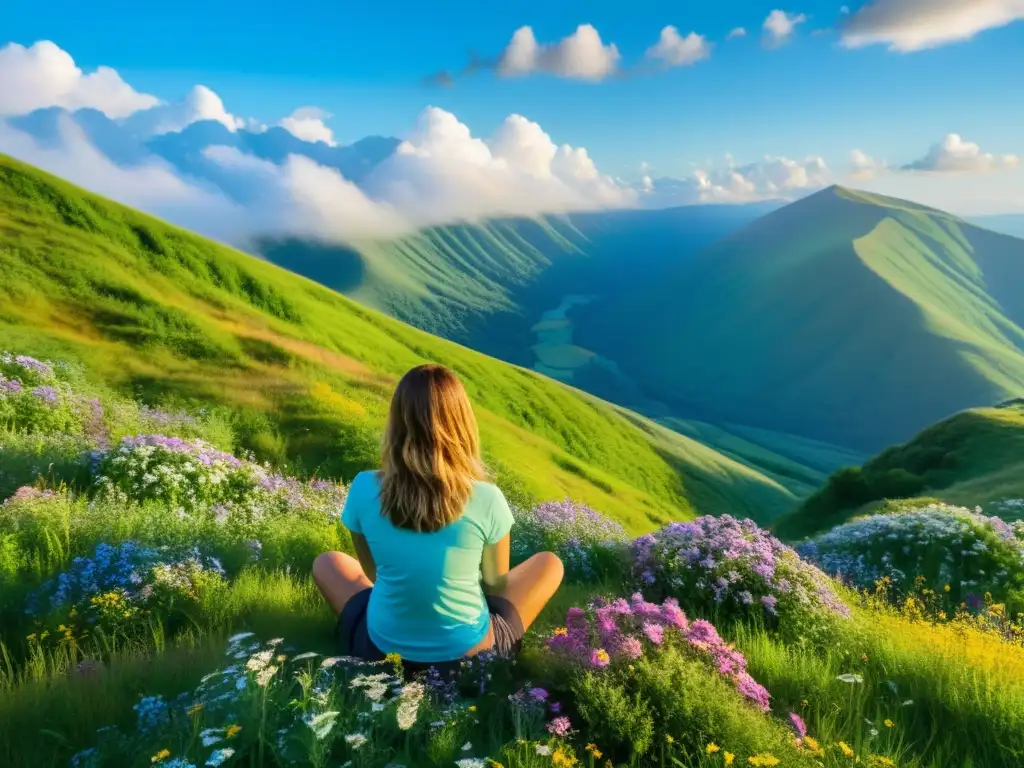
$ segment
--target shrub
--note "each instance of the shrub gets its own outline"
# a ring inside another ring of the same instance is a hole
[[[704,620],[689,621],[675,599],[669,598],[661,606],[645,601],[640,594],[634,594],[630,601],[620,598],[613,601],[599,600],[592,602],[588,609],[570,608],[565,627],[558,629],[547,642],[548,649],[575,668],[598,670],[630,663],[659,650],[663,646],[676,646],[686,649],[690,655],[701,659],[732,683],[738,692],[763,712],[769,709],[769,693],[749,676],[742,654],[724,642],[712,625]]]
[[[784,731],[767,716],[769,693],[747,673],[744,655],[723,641],[709,621],[688,619],[672,598],[659,605],[646,602],[637,594],[631,600],[597,601],[587,609],[570,608],[566,624],[547,640],[555,679],[568,690],[578,718],[585,724],[587,737],[620,760],[654,764],[722,764],[701,762],[709,743],[723,747],[745,764],[745,757],[772,752],[798,760]]]
[[[740,521],[729,516],[717,517],[706,516],[689,523],[671,523],[655,533],[638,538],[632,544],[634,575],[643,588],[661,597],[673,596],[690,607],[723,618],[751,618],[772,628],[792,635],[816,635],[831,626],[835,619],[849,617],[849,609],[837,595],[829,578],[815,567],[801,560],[796,552],[749,520]]]
[[[29,597],[27,612],[37,617],[44,626],[51,626],[59,621],[68,640],[74,639],[75,629],[93,631],[98,628],[108,635],[130,635],[138,629],[138,622],[152,615],[164,619],[199,603],[204,589],[217,588],[225,572],[216,559],[203,556],[196,548],[183,552],[141,546],[132,540],[116,545],[100,543],[90,557],[74,557],[71,567],[46,583]]]
[[[800,546],[801,553],[829,572],[858,588],[872,588],[880,579],[887,579],[896,587],[897,595],[922,587],[947,595],[951,604],[967,603],[968,607],[981,609],[986,592],[998,600],[1008,599],[1024,587],[1024,526],[1008,523],[997,517],[985,517],[980,512],[939,503],[917,508],[896,507],[890,512],[856,519]],[[1021,610],[1024,605],[1012,605],[1011,610]]]
[[[562,559],[567,579],[580,581],[603,580],[622,573],[627,534],[619,523],[609,519],[582,503],[567,500],[560,502],[545,502],[527,509],[516,510],[514,514],[516,526],[512,541],[512,555],[518,561],[522,561],[534,553],[542,551],[552,551]]]

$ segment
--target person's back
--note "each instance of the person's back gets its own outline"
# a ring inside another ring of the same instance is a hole
[[[343,514],[343,522],[349,530],[364,537],[376,564],[376,579],[367,610],[367,630],[374,643],[412,661],[426,662],[455,659],[485,638],[489,624],[488,606],[480,581],[480,567],[485,546],[497,544],[508,532],[514,520],[503,495],[494,485],[477,481],[460,517],[435,532],[422,532],[396,527],[381,509],[378,472],[363,472],[353,480]]]
[[[500,490],[485,482],[476,421],[467,395],[457,376],[440,365],[422,365],[408,372],[399,383],[392,400],[382,448],[380,471],[359,474],[350,489],[341,518],[351,532],[357,559],[340,552],[325,552],[314,561],[313,578],[338,616],[338,632],[347,654],[373,660],[393,652],[414,663],[442,664],[487,650],[514,655],[525,632],[559,585],[563,572],[561,561],[552,553],[538,553],[514,569],[509,569],[511,513]]]

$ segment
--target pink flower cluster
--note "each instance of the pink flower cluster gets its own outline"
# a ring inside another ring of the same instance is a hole
[[[732,682],[738,692],[764,711],[769,711],[770,697],[769,692],[748,674],[744,655],[724,641],[711,623],[701,619],[689,621],[676,600],[669,597],[660,605],[647,601],[637,592],[629,601],[621,598],[612,601],[594,600],[587,610],[577,607],[569,608],[565,627],[556,630],[547,642],[548,648],[573,663],[594,669],[608,668],[615,660],[629,661],[641,658],[647,649],[658,647],[676,638],[713,665],[718,673]]]

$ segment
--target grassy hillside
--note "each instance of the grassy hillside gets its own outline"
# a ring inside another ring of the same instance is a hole
[[[1024,391],[1024,241],[983,230],[942,212],[902,201],[834,187],[770,214],[707,249],[664,270],[658,278],[577,309],[576,343],[611,359],[651,396],[667,403],[674,412],[717,424],[737,423],[809,437],[868,453],[907,438],[923,427],[964,408],[997,403]]]
[[[928,428],[907,443],[889,448],[860,467],[853,467],[836,472],[824,487],[811,497],[797,510],[779,520],[775,526],[776,533],[784,538],[797,539],[822,531],[844,522],[879,501],[923,495],[966,506],[982,505],[990,515],[999,511],[994,502],[1024,498],[1024,402],[1017,401],[1000,407],[968,410]]]
[[[452,366],[464,379],[477,407],[486,447],[503,485],[523,497],[546,498],[573,496],[608,511],[634,530],[706,509],[747,508],[770,516],[794,501],[793,495],[775,482],[684,438],[674,439],[670,451],[620,411],[534,373],[499,362],[394,321],[310,281],[88,193],[14,160],[0,159],[0,347],[32,354],[81,360],[93,378],[152,402],[181,402],[197,407],[229,406],[243,444],[236,447],[310,471],[345,479],[376,462],[376,443],[394,381],[404,370],[428,359]],[[717,479],[713,490],[704,482],[710,469]]]
[[[740,228],[771,207],[759,206],[692,206],[663,210],[630,210],[493,220],[480,223],[436,227],[392,241],[361,242],[350,247],[291,240],[264,243],[260,250],[267,259],[414,326],[518,364],[533,366],[531,329],[544,312],[558,305],[565,295],[620,290],[623,285],[643,282],[645,275]]]

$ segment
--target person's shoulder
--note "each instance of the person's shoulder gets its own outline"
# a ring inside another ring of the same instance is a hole
[[[508,503],[501,489],[496,485],[491,482],[481,480],[475,482],[471,502],[480,512],[497,511],[507,507]]]
[[[379,487],[378,470],[367,470],[358,473],[353,479],[349,487],[349,494],[371,493],[375,493]]]
[[[487,500],[489,502],[493,501],[498,498],[504,498],[502,491],[494,483],[484,480],[478,480],[474,482],[473,497],[475,499]]]

